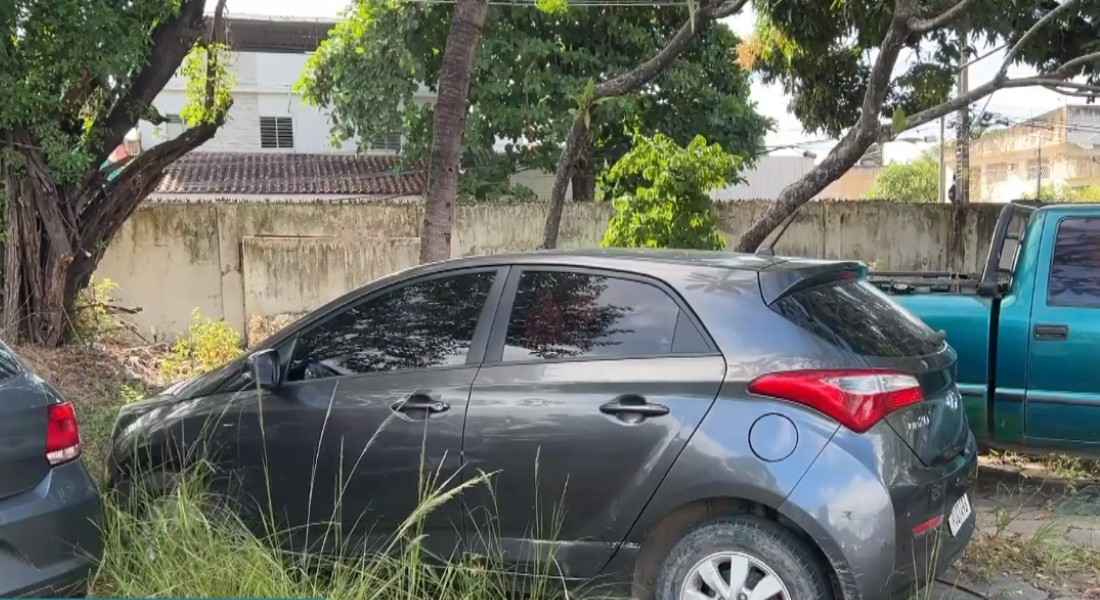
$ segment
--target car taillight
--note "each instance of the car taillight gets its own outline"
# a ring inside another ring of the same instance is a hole
[[[48,416],[46,440],[46,457],[51,466],[57,466],[74,460],[81,455],[81,443],[79,430],[73,406],[69,401],[57,404],[48,405]]]
[[[752,381],[747,388],[751,393],[793,401],[815,409],[834,419],[855,432],[862,433],[891,413],[903,407],[923,401],[923,395],[919,382],[912,374],[898,371],[874,369],[854,370],[808,370],[781,372],[764,375]]]

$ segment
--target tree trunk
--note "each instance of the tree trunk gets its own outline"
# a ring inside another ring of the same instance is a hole
[[[114,235],[160,181],[165,167],[212,137],[219,124],[207,124],[191,128],[176,138],[152,148],[130,163],[114,182],[101,182],[102,174],[88,187],[57,184],[48,170],[44,157],[32,137],[18,132],[5,132],[5,140],[13,150],[0,163],[5,199],[4,221],[5,225],[2,323],[4,336],[8,341],[24,340],[47,346],[57,346],[70,339],[77,294],[85,287]]]
[[[450,255],[455,201],[457,197],[459,168],[467,107],[467,96],[477,48],[486,18],[488,0],[457,0],[441,67],[434,121],[434,132],[431,151],[419,260],[423,263],[446,260]]]
[[[864,128],[862,133],[858,127],[850,129],[848,133],[829,153],[824,160],[800,179],[785,187],[772,205],[757,217],[749,228],[739,239],[735,248],[737,252],[755,252],[771,232],[803,205],[850,169],[876,140],[876,129]]]
[[[737,13],[747,0],[734,0],[732,4],[707,5],[699,10],[684,24],[673,38],[656,54],[630,71],[595,85],[586,105],[578,107],[578,111],[559,157],[544,227],[542,249],[555,249],[563,213],[566,189],[572,177],[575,164],[580,151],[579,145],[587,139],[588,128],[585,122],[585,115],[595,101],[605,98],[620,96],[635,92],[670,66],[695,38],[702,33],[712,20],[727,17]]]
[[[597,175],[593,155],[594,149],[590,140],[586,136],[579,141],[578,148],[578,156],[575,164],[571,182],[571,194],[573,202],[595,202],[596,179]]]

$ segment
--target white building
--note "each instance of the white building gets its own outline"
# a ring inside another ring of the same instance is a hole
[[[293,89],[310,57],[337,20],[264,16],[235,16],[226,19],[233,51],[230,55],[235,81],[232,104],[227,121],[214,138],[170,167],[153,198],[187,201],[209,198],[292,199],[306,197],[416,196],[423,192],[424,174],[401,170],[397,156],[401,146],[401,135],[390,136],[373,145],[365,156],[357,155],[355,139],[336,146],[329,142],[329,111],[307,104]],[[179,115],[187,101],[185,79],[177,74],[168,82],[153,104],[169,121],[159,126],[143,121],[139,124],[141,148],[148,148],[180,134],[186,128]],[[425,90],[417,100],[430,101],[434,96]]]

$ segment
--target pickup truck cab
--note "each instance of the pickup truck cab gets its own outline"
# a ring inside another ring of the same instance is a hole
[[[997,222],[982,274],[930,273],[874,273],[869,279],[937,331],[942,330],[958,354],[957,381],[973,432],[983,445],[1001,448],[1100,454],[1100,204],[1043,204],[1018,201],[1006,205]]]

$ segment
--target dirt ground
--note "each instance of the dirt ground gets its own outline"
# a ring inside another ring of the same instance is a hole
[[[1092,600],[1100,598],[1100,478],[1100,463],[1061,456],[1030,457],[1009,453],[984,457],[974,504],[977,515],[978,531],[956,568],[941,579],[952,583],[937,583],[932,589],[921,592],[921,597],[930,600],[971,600],[975,598],[1037,600]]]

